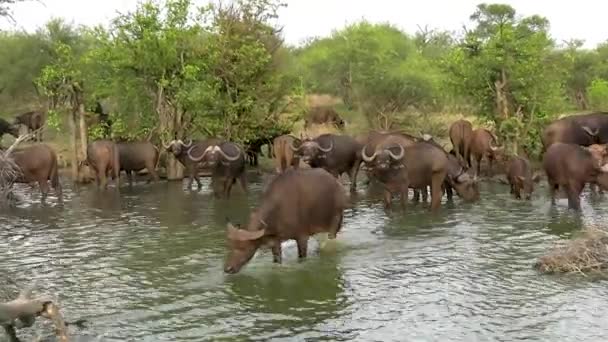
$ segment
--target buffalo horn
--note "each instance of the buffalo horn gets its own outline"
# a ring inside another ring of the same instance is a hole
[[[187,148],[192,146],[193,140],[191,139],[190,138],[188,144],[186,144],[183,142],[182,141],[183,146]]]
[[[582,129],[586,131],[585,132],[591,136],[596,136],[599,132],[599,128],[598,128],[594,131],[593,131],[587,126],[582,126]]]
[[[163,146],[165,149],[169,149],[175,142],[175,140],[173,140],[167,145],[166,146],[163,142]]]
[[[388,151],[389,155],[395,160],[400,160],[403,158],[404,154],[404,150],[403,146],[399,145],[398,145],[400,149],[400,153],[396,155],[397,154],[393,154],[393,153],[389,148]]]
[[[218,147],[217,150],[223,157],[229,161],[235,161],[240,158],[241,154],[241,150],[237,148],[238,152],[237,155],[232,157],[226,154],[222,149]]]
[[[367,163],[369,163],[373,161],[377,155],[377,152],[374,152],[372,156],[367,156],[366,153],[366,149],[367,145],[363,147],[362,152],[362,159]]]
[[[295,147],[294,144],[295,139],[291,141],[289,145],[292,150],[292,151],[297,152],[299,149],[299,147]]]
[[[250,231],[236,228],[232,224],[228,223],[227,226],[227,236],[230,240],[241,241],[247,241],[256,240],[260,238],[264,235],[265,231],[263,228],[262,230]]]
[[[330,141],[330,146],[327,148],[325,148],[321,147],[321,145],[317,143],[318,148],[323,152],[328,153],[326,152],[330,152],[333,149],[334,145],[333,146],[333,141]]]
[[[194,157],[192,154],[192,150],[194,150],[194,148],[190,148],[187,152],[188,156],[192,161],[197,162],[201,161],[204,158],[208,151],[213,150],[215,146],[208,146],[204,151],[201,156],[197,157]]]

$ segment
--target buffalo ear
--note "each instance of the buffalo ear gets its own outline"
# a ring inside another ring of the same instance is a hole
[[[236,228],[232,224],[228,223],[227,228],[227,235],[228,239],[235,241],[249,241],[256,240],[260,238],[264,235],[265,231],[264,229],[255,231],[250,231]]]

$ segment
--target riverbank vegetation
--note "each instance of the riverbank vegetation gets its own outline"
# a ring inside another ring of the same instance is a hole
[[[579,273],[583,274],[605,272],[608,268],[608,232],[599,228],[586,228],[581,232],[579,236],[571,240],[561,243],[548,253],[540,258],[536,264],[536,268],[543,273]]]
[[[119,15],[105,27],[80,27],[55,18],[33,33],[17,31],[0,32],[0,116],[8,117],[26,110],[42,108],[48,111],[48,134],[68,146],[74,177],[79,178],[78,161],[84,158],[87,140],[104,137],[107,123],[92,114],[99,101],[110,116],[112,138],[124,140],[151,140],[159,146],[174,139],[216,136],[242,143],[299,129],[313,93],[325,95],[347,121],[346,130],[354,134],[373,128],[402,127],[414,133],[421,131],[445,137],[450,121],[463,116],[476,118],[478,123],[494,127],[500,138],[514,148],[523,147],[532,157],[540,152],[540,131],[548,121],[567,112],[608,109],[608,42],[587,50],[580,41],[556,42],[549,34],[550,22],[540,15],[521,16],[511,6],[499,4],[480,4],[470,16],[470,23],[460,32],[445,32],[424,27],[415,32],[405,32],[390,24],[354,23],[325,37],[312,38],[298,47],[284,44],[277,18],[283,4],[275,0],[239,0],[198,7],[188,0],[142,1],[134,12]],[[167,159],[168,178],[181,178],[181,166],[169,155]]]

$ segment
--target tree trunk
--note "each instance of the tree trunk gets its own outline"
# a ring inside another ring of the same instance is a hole
[[[79,120],[80,138],[80,151],[81,151],[79,160],[85,160],[87,157],[88,135],[88,129],[86,121],[84,104],[80,103],[77,108]],[[85,172],[85,168],[80,170],[79,181],[83,182],[86,176]]]
[[[75,113],[72,111],[68,117],[70,131],[71,163],[71,167],[72,177],[74,181],[79,181],[79,168],[78,153],[77,138],[78,130],[77,132]]]
[[[163,86],[159,85],[156,94],[156,112],[159,117],[160,131],[161,137],[164,133],[169,132],[173,138],[182,138],[177,136],[178,132],[175,123],[176,117],[170,113],[166,105],[164,90]],[[183,178],[183,168],[172,153],[167,153],[166,169],[167,175],[167,180],[179,180]]]
[[[499,118],[502,120],[508,119],[509,115],[509,107],[507,89],[507,85],[508,81],[507,79],[506,72],[503,67],[501,71],[501,78],[495,81],[496,103],[496,108]]]

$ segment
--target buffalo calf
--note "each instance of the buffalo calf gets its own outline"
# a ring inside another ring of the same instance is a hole
[[[507,172],[507,177],[510,187],[510,192],[518,199],[522,199],[522,191],[525,199],[529,200],[534,190],[534,183],[540,181],[540,175],[538,174],[534,175],[529,161],[525,158],[518,156],[513,156],[508,162],[506,170]]]

